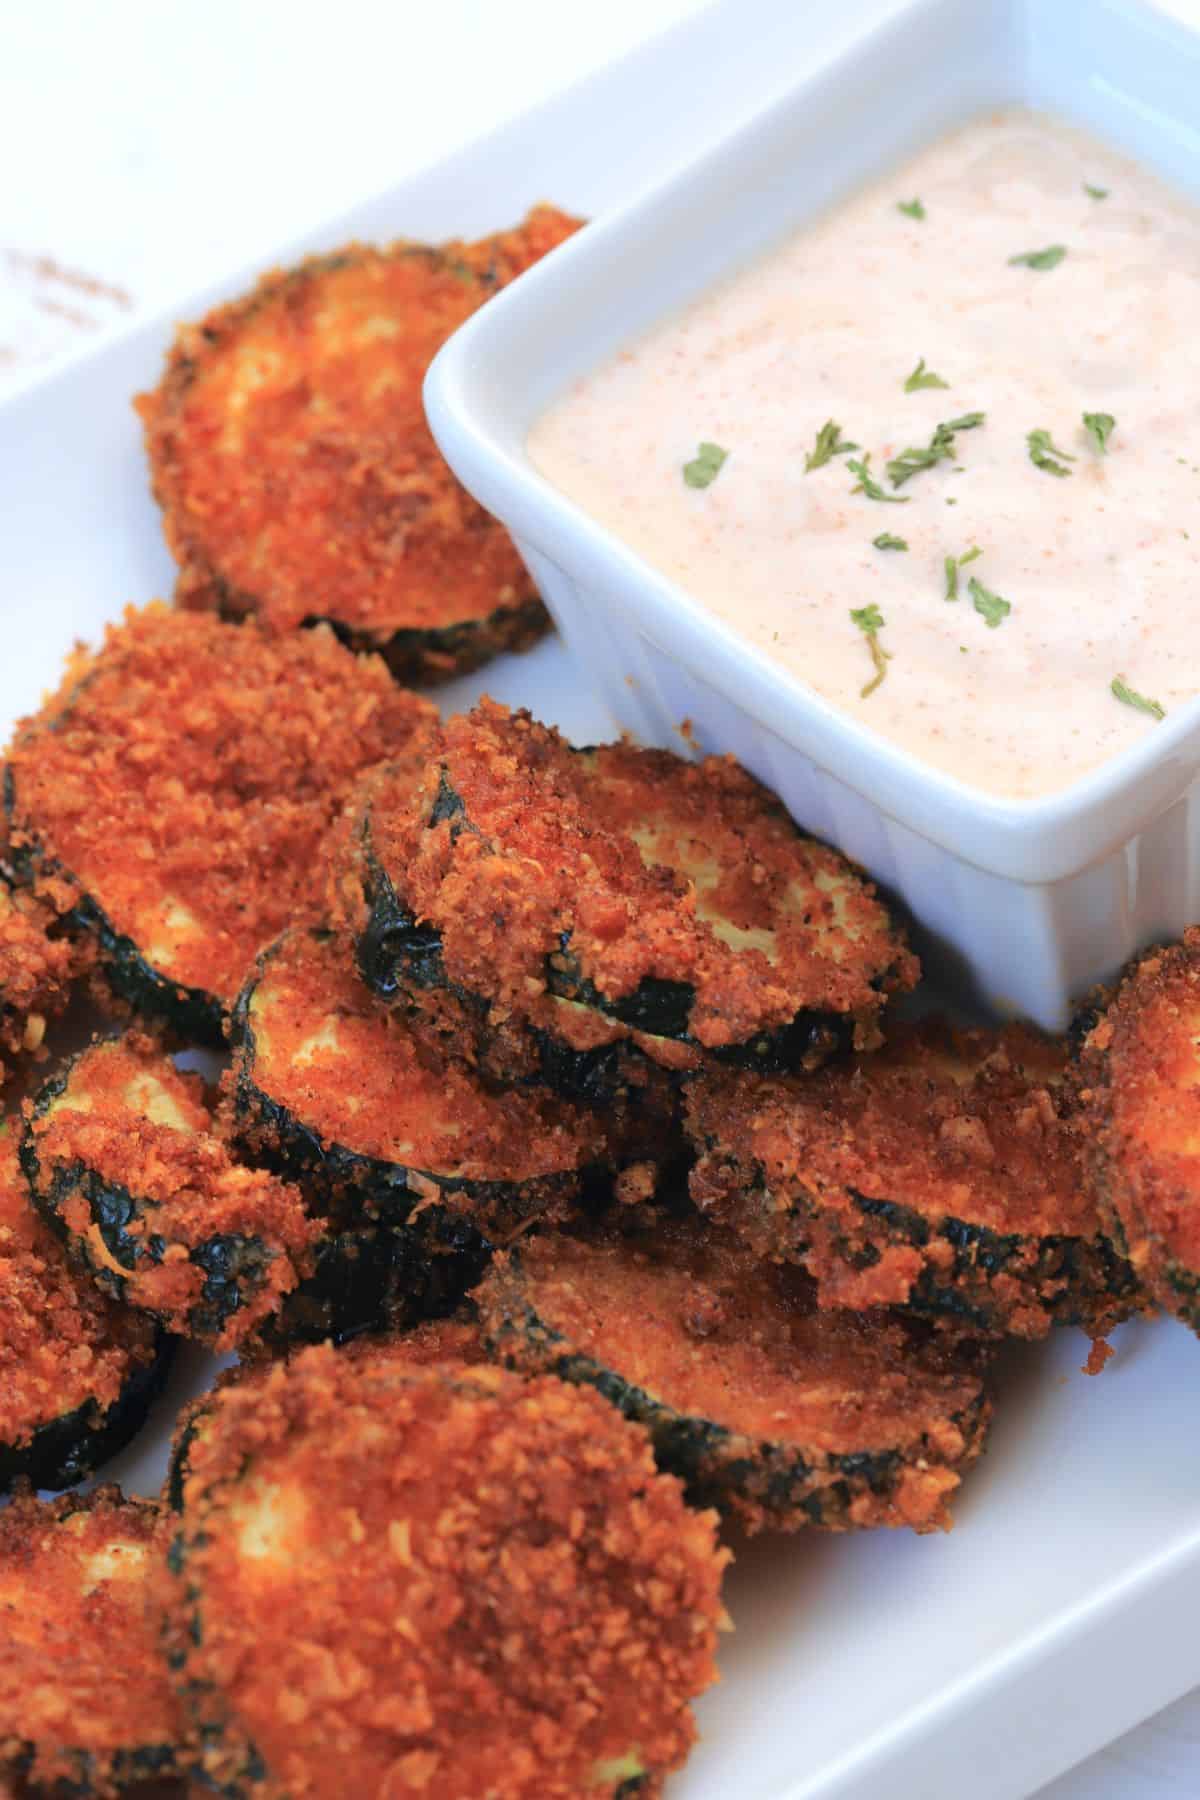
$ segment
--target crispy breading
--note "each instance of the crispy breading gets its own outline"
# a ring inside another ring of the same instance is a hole
[[[427,1800],[570,1800],[616,1793],[624,1780],[646,1773],[639,1793],[658,1794],[663,1775],[682,1761],[696,1733],[688,1702],[711,1682],[725,1552],[716,1547],[714,1514],[689,1511],[676,1480],[656,1473],[646,1436],[592,1393],[475,1364],[415,1368],[400,1350],[351,1355],[318,1346],[219,1396],[189,1454],[181,1528],[170,1555],[169,1653],[203,1736],[205,1778],[220,1785],[249,1767],[264,1770],[263,1799],[342,1800],[348,1768],[360,1795],[420,1793]]]
[[[104,1290],[145,1311],[177,1333],[200,1338],[217,1350],[232,1349],[276,1311],[305,1271],[324,1226],[309,1215],[302,1192],[268,1172],[239,1165],[218,1132],[199,1077],[179,1071],[155,1039],[133,1032],[91,1046],[48,1086],[31,1114],[28,1139],[39,1204],[64,1233],[72,1253]]]
[[[1136,960],[1100,1011],[1082,1045],[1080,1071],[1096,1195],[1110,1229],[1126,1249],[1139,1277],[1157,1302],[1200,1331],[1200,928],[1192,927],[1176,945],[1152,951]]]
[[[149,1777],[178,1770],[185,1762],[183,1717],[168,1682],[158,1643],[159,1621],[152,1604],[151,1568],[164,1554],[160,1509],[154,1501],[127,1499],[112,1485],[42,1503],[30,1493],[19,1494],[0,1513],[0,1759],[41,1793],[85,1793],[101,1800]]]
[[[438,452],[425,420],[420,389],[427,367],[444,340],[499,287],[577,229],[580,221],[543,206],[512,231],[472,244],[351,246],[266,275],[250,293],[181,328],[158,389],[139,397],[155,495],[162,507],[167,540],[180,566],[177,596],[184,605],[256,614],[275,630],[326,618],[359,647],[378,648],[402,675],[433,679],[470,667],[503,649],[523,648],[548,629],[548,619],[509,536],[455,480]]]
[[[498,1257],[475,1295],[486,1340],[508,1365],[592,1384],[625,1413],[649,1426],[660,1464],[688,1481],[693,1496],[720,1507],[750,1531],[909,1525],[920,1531],[949,1527],[948,1500],[983,1447],[990,1411],[976,1345],[956,1343],[895,1314],[818,1311],[811,1280],[796,1268],[762,1262],[724,1231],[683,1218],[661,1221],[652,1229],[537,1234]]]
[[[809,1021],[834,1045],[839,1024],[873,1043],[886,993],[914,985],[917,965],[872,888],[841,855],[799,832],[775,798],[728,757],[690,763],[667,752],[614,744],[580,754],[553,729],[484,699],[471,713],[447,720],[416,797],[405,782],[371,796],[371,856],[420,925],[436,929],[448,978],[585,1049],[620,1021],[652,1055],[677,1053],[676,1037],[704,1050],[758,1049],[763,1040]]]
[[[1131,1270],[1105,1234],[1089,1188],[1065,1044],[1015,1024],[998,1031],[956,1031],[936,1020],[893,1028],[883,1051],[800,1078],[701,1077],[686,1096],[687,1129],[700,1158],[690,1180],[693,1198],[707,1214],[732,1226],[763,1254],[801,1260],[819,1280],[822,1303],[855,1307],[909,1303],[983,1327],[1036,1338],[1057,1322],[1079,1323],[1098,1336],[1145,1302]]]
[[[174,612],[158,603],[125,614],[93,657],[75,660],[56,696],[20,726],[9,758],[15,806],[13,840],[30,876],[49,881],[63,872],[167,981],[203,991],[229,1007],[258,949],[314,898],[314,868],[323,841],[353,781],[366,767],[430,729],[436,713],[427,701],[394,685],[379,659],[355,658],[326,631],[270,639],[252,624],[236,627],[209,616]]]
[[[32,894],[14,890],[0,879],[0,1050],[11,1065],[23,1058],[42,1058],[47,1021],[65,1010],[73,985],[90,965],[92,946],[64,932],[57,908]],[[5,1062],[0,1060],[0,1084],[6,1076]]]

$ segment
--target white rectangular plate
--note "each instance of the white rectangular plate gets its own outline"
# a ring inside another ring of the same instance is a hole
[[[676,1800],[856,1800],[887,1793],[910,1800],[1017,1800],[1200,1680],[1200,1440],[1187,1390],[1200,1368],[1196,1343],[1179,1327],[1126,1328],[1109,1371],[1093,1382],[1078,1372],[1087,1346],[1076,1332],[1016,1359],[1006,1381],[991,1449],[958,1508],[958,1527],[949,1538],[918,1539],[904,1534],[762,1540],[740,1548],[728,1595],[736,1632],[722,1647],[723,1684],[700,1704],[702,1745],[670,1790]],[[885,0],[846,0],[835,10],[779,6],[775,0],[730,0],[490,138],[293,245],[272,246],[265,226],[262,265],[358,237],[443,236],[497,228],[543,196],[590,214],[623,200],[785,87],[797,66],[822,59],[896,9]],[[170,591],[172,572],[151,500],[130,395],[156,380],[171,326],[165,319],[137,329],[26,390],[0,409],[4,636],[0,659],[0,713],[9,721],[34,707],[76,637],[92,638],[125,604]],[[555,641],[445,692],[452,708],[487,690],[593,740],[612,728],[579,672]],[[106,1470],[146,1492],[157,1487],[172,1407],[164,1405],[147,1440]],[[173,1383],[172,1403],[206,1381],[212,1365],[187,1355]],[[242,271],[176,309],[185,317],[243,286],[255,271]]]

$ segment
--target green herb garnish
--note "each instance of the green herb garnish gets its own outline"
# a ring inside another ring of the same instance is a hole
[[[1008,259],[1009,265],[1021,265],[1037,271],[1048,271],[1058,266],[1068,253],[1064,245],[1052,245],[1043,249],[1017,254]]]
[[[897,203],[897,209],[903,214],[917,220],[924,220],[926,216],[926,211],[920,198],[915,197],[910,201]]]
[[[925,360],[922,356],[912,373],[904,380],[904,392],[912,392],[922,389],[949,388],[950,384],[937,374],[926,368]]]
[[[887,493],[875,479],[869,469],[870,453],[865,453],[861,459],[850,459],[847,464],[848,469],[858,477],[857,482],[851,493],[863,492],[870,500],[892,503],[907,503],[908,498]]]
[[[829,420],[818,430],[814,450],[806,456],[805,472],[809,472],[828,463],[834,456],[854,451],[859,448],[858,444],[841,439],[840,432],[841,428],[835,421]]]
[[[945,555],[944,566],[946,586],[945,598],[947,602],[957,601],[959,596],[958,587],[958,573],[961,568],[979,557],[983,553],[977,544],[957,558],[952,555]]]
[[[1050,433],[1042,429],[1034,429],[1027,433],[1027,445],[1030,458],[1036,467],[1058,477],[1065,477],[1071,474],[1064,462],[1054,460],[1061,457],[1068,461],[1075,460],[1073,455],[1055,446]]]
[[[1110,190],[1085,182],[1082,185],[1086,194],[1094,200],[1099,201],[1108,197]]]
[[[907,551],[909,547],[906,540],[896,535],[885,531],[877,535],[872,541],[874,547],[881,550],[888,550]]]
[[[1166,710],[1158,701],[1147,698],[1129,687],[1121,676],[1115,676],[1111,682],[1110,691],[1122,703],[1148,714],[1158,720],[1165,718]]]
[[[1103,455],[1107,453],[1108,440],[1116,426],[1115,416],[1104,413],[1095,413],[1083,412],[1082,417],[1084,427],[1093,440],[1098,452]]]
[[[730,453],[715,443],[701,441],[695,458],[684,465],[682,472],[685,483],[692,488],[706,488],[717,476]]]
[[[886,666],[891,654],[883,650],[878,641],[877,632],[884,627],[885,621],[877,605],[871,603],[859,609],[849,609],[852,622],[863,632],[867,640],[876,675],[860,690],[860,698],[869,697],[881,684],[887,672]]]
[[[956,431],[975,428],[985,421],[985,413],[974,412],[940,424],[935,429],[928,446],[907,448],[887,463],[887,474],[894,487],[899,487],[917,473],[932,467],[941,461],[951,458],[955,452],[954,438]]]
[[[974,577],[970,577],[968,583],[968,587],[975,609],[984,619],[989,628],[997,628],[1003,620],[1012,610],[1011,604],[1005,599],[986,587]]]

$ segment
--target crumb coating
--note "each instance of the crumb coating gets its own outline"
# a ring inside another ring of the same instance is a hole
[[[492,620],[495,635],[467,655],[453,645],[425,656],[425,676],[452,672],[502,648],[521,648],[545,631],[549,623],[509,535],[463,490],[440,456],[426,422],[420,391],[426,369],[445,339],[500,286],[576,230],[581,222],[551,207],[539,207],[517,229],[476,243],[430,247],[404,242],[382,248],[359,244],[265,275],[249,294],[180,329],[159,388],[137,399],[168,544],[181,567],[177,596],[187,606],[255,613],[275,630],[323,617],[383,650],[396,632],[439,631]]]
[[[1200,1330],[1200,928],[1192,927],[1178,944],[1154,951],[1136,961],[1102,1011],[1083,1043],[1080,1072],[1097,1195],[1111,1229],[1125,1245],[1136,1271],[1156,1301]]]
[[[715,1545],[715,1515],[688,1510],[678,1482],[656,1473],[646,1437],[591,1393],[482,1366],[413,1367],[401,1349],[348,1356],[321,1345],[272,1368],[250,1393],[223,1391],[189,1457],[181,1535],[174,1548],[169,1646],[206,1743],[204,1774],[217,1784],[253,1756],[266,1769],[263,1796],[341,1800],[347,1767],[362,1794],[420,1794],[426,1800],[570,1800],[616,1792],[626,1774],[646,1772],[645,1794],[682,1761],[696,1733],[688,1702],[716,1677],[713,1659],[726,1554]]]
[[[476,1295],[486,1338],[502,1358],[518,1368],[591,1381],[628,1413],[649,1424],[661,1461],[751,1531],[825,1525],[834,1528],[907,1525],[922,1531],[950,1525],[947,1502],[983,1446],[990,1410],[975,1351],[884,1313],[818,1312],[811,1281],[798,1269],[761,1262],[724,1232],[682,1218],[637,1233],[538,1234],[498,1257]]]
[[[11,1064],[24,1056],[36,1057],[41,1052],[48,1020],[65,1010],[73,983],[88,965],[87,948],[56,930],[59,918],[55,908],[32,894],[16,892],[0,882],[0,1052]],[[6,1063],[0,1060],[0,1083],[6,1074]]]
[[[301,1191],[268,1172],[239,1165],[218,1133],[199,1077],[180,1072],[154,1039],[131,1033],[90,1047],[47,1092],[51,1097],[36,1108],[29,1127],[37,1162],[39,1200],[102,1286],[184,1336],[198,1336],[218,1350],[231,1349],[278,1309],[303,1272],[324,1226],[309,1216]],[[229,1252],[216,1266],[208,1253],[215,1243]],[[223,1285],[220,1297],[212,1295],[214,1274]]]
[[[118,1403],[131,1378],[153,1365],[157,1352],[155,1330],[146,1318],[117,1306],[70,1266],[63,1248],[37,1216],[19,1166],[14,1125],[0,1126],[0,1445],[19,1450],[28,1446],[38,1432],[63,1416],[93,1405],[98,1413]]]
[[[876,1054],[820,1071],[808,1079],[703,1076],[686,1095],[686,1128],[699,1158],[691,1179],[692,1196],[706,1214],[731,1226],[764,1254],[800,1259],[819,1280],[822,1304],[858,1307],[912,1302],[983,1327],[1037,1337],[1057,1321],[1079,1323],[1099,1335],[1144,1302],[1131,1271],[1105,1235],[1087,1179],[1078,1111],[1068,1074],[1066,1044],[1016,1024],[999,1031],[959,1031],[935,1020],[893,1028],[888,1045]]]
[[[401,788],[387,804],[375,795],[372,820],[377,859],[414,914],[440,931],[446,971],[464,987],[536,1017],[552,977],[565,995],[615,1004],[648,983],[677,983],[689,992],[685,1032],[707,1050],[738,1044],[791,1024],[797,1013],[852,1015],[869,1041],[888,990],[913,986],[918,967],[868,883],[838,853],[801,834],[772,795],[728,757],[691,763],[667,753],[618,744],[580,754],[553,729],[484,699],[472,712],[446,721],[415,804]],[[572,1009],[586,1026],[592,1005]],[[559,1008],[553,1028],[570,1029]]]
[[[181,1712],[168,1682],[158,1641],[159,1621],[152,1604],[152,1572],[164,1553],[160,1508],[152,1501],[127,1499],[112,1485],[43,1503],[29,1493],[18,1495],[0,1514],[0,1756],[40,1791],[112,1796],[141,1779],[179,1768],[185,1735]]]
[[[436,715],[427,701],[396,686],[378,659],[355,658],[326,630],[270,640],[252,624],[237,626],[155,604],[126,612],[95,655],[76,659],[57,694],[19,728],[8,762],[14,843],[46,879],[65,872],[154,968],[175,983],[202,990],[230,1007],[257,950],[310,902],[319,850],[354,780],[367,767],[429,729]]]

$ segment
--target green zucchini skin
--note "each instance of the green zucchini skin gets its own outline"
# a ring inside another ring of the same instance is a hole
[[[161,1333],[156,1338],[154,1357],[134,1370],[119,1396],[106,1409],[91,1401],[42,1425],[24,1446],[0,1445],[0,1494],[9,1492],[19,1479],[29,1480],[35,1488],[57,1492],[77,1485],[123,1449],[135,1437],[165,1385],[174,1349],[174,1340]]]
[[[13,877],[21,885],[33,886],[39,879],[58,878],[67,881],[80,895],[63,920],[64,930],[89,933],[99,945],[99,968],[114,995],[142,1016],[161,1020],[186,1042],[216,1049],[225,1048],[225,1010],[218,998],[204,990],[179,983],[152,965],[131,937],[117,930],[94,898],[84,891],[74,875],[36,843],[19,844],[7,852]],[[10,835],[18,827],[16,781],[11,765],[5,765],[3,787],[5,816]]]
[[[357,654],[379,654],[396,680],[405,685],[430,686],[471,672],[502,654],[523,652],[553,628],[541,598],[531,597],[514,607],[497,608],[487,616],[429,628],[400,628],[386,634],[353,627],[335,618],[315,612],[303,621],[304,626],[328,625],[343,644]]]
[[[49,1791],[40,1787],[32,1791],[39,1793],[51,1792],[54,1800],[91,1800],[98,1795],[137,1787],[146,1782],[169,1778],[184,1773],[176,1746],[168,1744],[140,1746],[131,1750],[118,1750],[112,1757],[106,1757],[102,1769],[93,1753],[81,1750],[64,1752],[69,1757],[77,1772],[68,1777],[60,1777]],[[35,1761],[36,1750],[31,1746],[14,1759],[13,1773],[24,1778]]]
[[[512,1251],[507,1269],[496,1264],[476,1296],[485,1343],[501,1363],[524,1372],[552,1374],[568,1382],[592,1386],[625,1416],[647,1428],[659,1467],[684,1481],[689,1501],[736,1518],[747,1502],[780,1528],[802,1523],[833,1530],[849,1528],[853,1501],[867,1493],[886,1499],[907,1464],[898,1450],[831,1453],[819,1459],[807,1459],[795,1446],[768,1443],[701,1417],[685,1414],[584,1353],[572,1349],[562,1334],[542,1320],[527,1298],[520,1277],[520,1251]],[[991,1409],[982,1388],[976,1405],[952,1419],[972,1452],[985,1434]]]

